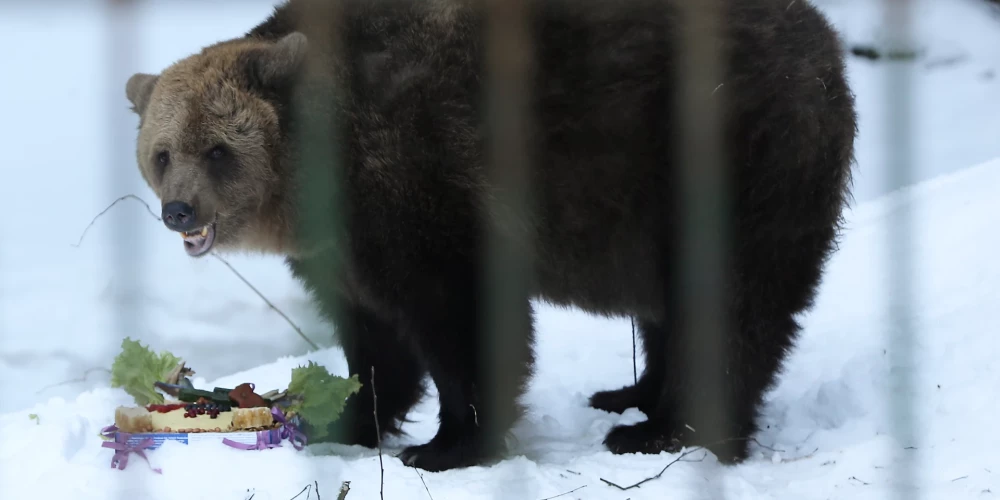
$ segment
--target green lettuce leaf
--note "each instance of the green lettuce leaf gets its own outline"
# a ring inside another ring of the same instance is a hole
[[[346,379],[329,373],[322,365],[309,361],[307,365],[294,368],[286,393],[294,403],[287,409],[299,415],[310,427],[310,440],[318,440],[327,436],[329,432],[328,427],[339,418],[346,404],[346,400],[350,395],[358,392],[362,386],[356,374]]]
[[[157,354],[138,342],[126,337],[121,344],[122,350],[115,359],[111,371],[111,386],[116,388],[121,387],[134,398],[137,404],[144,405],[163,403],[164,397],[154,389],[154,382],[164,381],[168,375],[183,360],[166,351]]]

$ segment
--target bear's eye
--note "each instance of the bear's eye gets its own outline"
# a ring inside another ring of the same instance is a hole
[[[169,162],[169,153],[165,151],[157,153],[156,159],[158,166],[162,167],[166,167]]]
[[[219,160],[226,157],[227,153],[226,148],[222,145],[217,145],[211,149],[208,153],[208,158],[215,160]]]

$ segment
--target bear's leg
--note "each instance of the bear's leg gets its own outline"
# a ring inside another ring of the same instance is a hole
[[[637,325],[642,341],[643,352],[645,357],[645,368],[640,376],[637,384],[627,386],[618,390],[600,391],[591,396],[590,401],[591,407],[605,411],[619,414],[630,408],[637,408],[648,416],[658,401],[664,375],[664,340],[667,336],[663,325],[644,320],[637,320]]]
[[[522,410],[518,400],[530,375],[533,362],[533,316],[530,302],[525,298],[515,310],[504,311],[501,319],[490,319],[490,323],[502,323],[504,329],[492,343],[485,327],[483,306],[477,298],[476,287],[454,287],[447,307],[428,308],[417,324],[420,347],[429,372],[438,389],[440,406],[438,432],[428,443],[407,448],[398,456],[405,464],[430,471],[438,471],[480,464],[499,455],[503,448],[505,435]],[[490,376],[490,366],[497,366],[497,378]]]
[[[338,337],[345,353],[350,374],[357,374],[362,385],[361,391],[348,397],[341,419],[331,427],[332,441],[345,444],[357,444],[372,448],[378,444],[378,439],[387,434],[400,434],[399,428],[408,411],[424,395],[423,377],[425,373],[409,344],[403,341],[396,328],[375,316],[372,312],[359,307],[345,304],[342,315],[335,322]],[[371,384],[373,366],[377,396],[378,429],[382,436],[377,436],[374,413],[374,403]]]
[[[604,442],[613,453],[642,453],[677,452],[683,447],[702,446],[712,451],[722,463],[735,463],[747,458],[749,441],[757,430],[756,417],[765,392],[771,385],[792,339],[799,329],[791,314],[759,308],[751,313],[747,312],[735,314],[734,333],[727,336],[725,348],[721,354],[726,360],[716,366],[707,366],[691,355],[679,334],[668,335],[664,343],[663,386],[657,403],[645,422],[612,428]],[[711,403],[705,396],[710,389],[691,374],[708,369],[722,384],[722,414],[692,407],[687,403]]]

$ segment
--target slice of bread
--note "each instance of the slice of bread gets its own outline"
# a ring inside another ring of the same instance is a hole
[[[254,407],[252,408],[233,408],[233,417],[231,429],[236,430],[244,430],[266,428],[270,428],[275,423],[270,408],[266,407]]]
[[[115,411],[115,424],[120,431],[128,433],[141,433],[153,431],[152,414],[144,407],[130,407],[118,406]]]

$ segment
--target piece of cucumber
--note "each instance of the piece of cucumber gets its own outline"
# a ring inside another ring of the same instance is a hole
[[[178,394],[178,399],[187,402],[197,402],[198,399],[201,398],[218,403],[223,403],[235,406],[235,402],[230,400],[228,395],[228,391],[224,392],[210,391],[196,389],[180,388]]]

